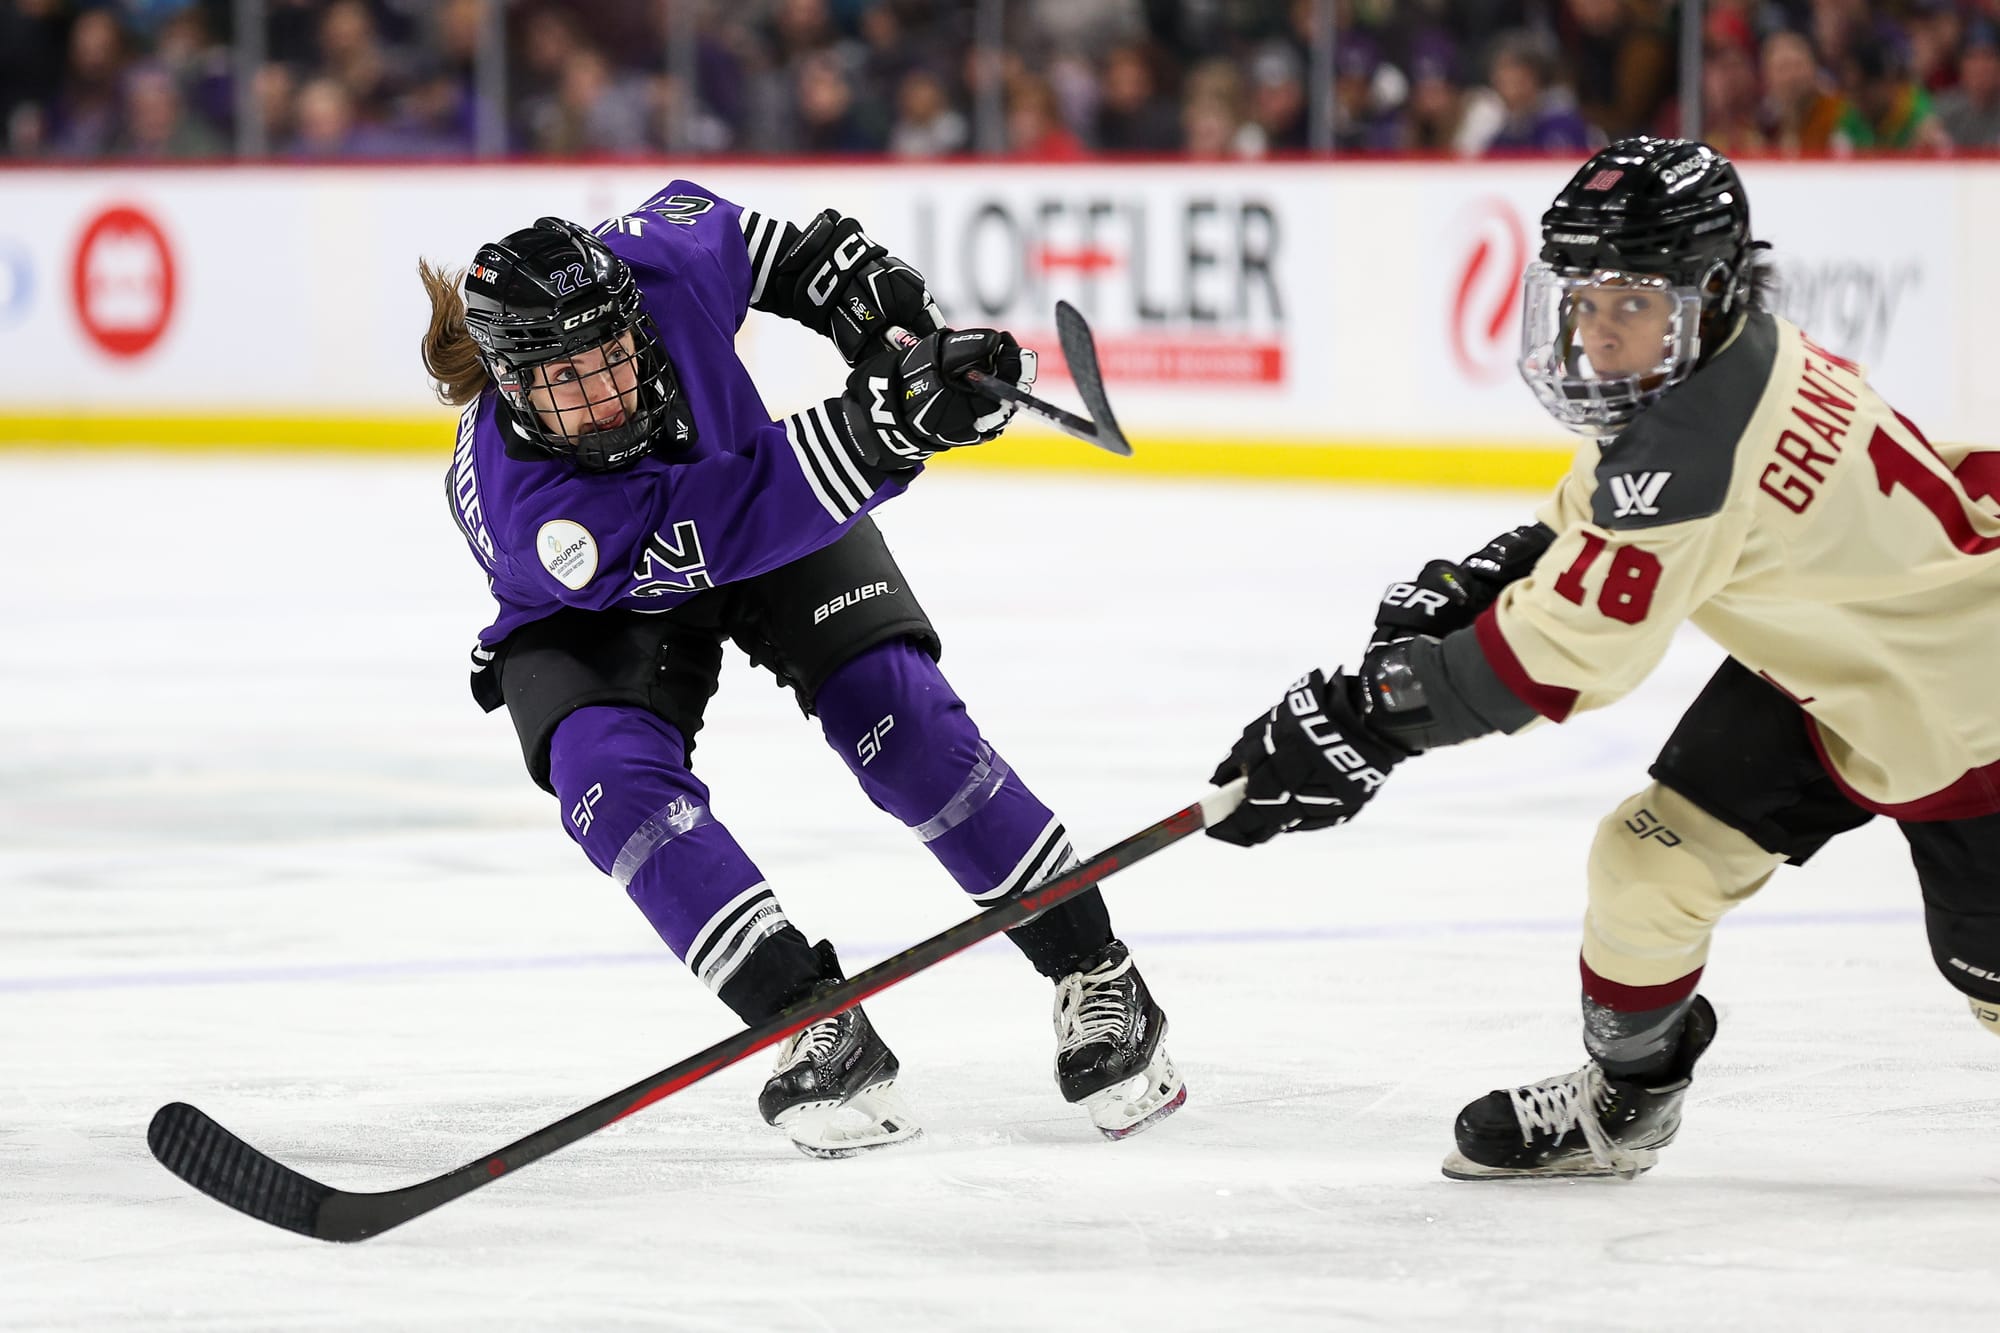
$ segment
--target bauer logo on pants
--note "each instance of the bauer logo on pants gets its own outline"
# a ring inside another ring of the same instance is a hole
[[[552,520],[542,525],[537,536],[536,547],[538,556],[546,569],[560,583],[573,590],[585,588],[598,568],[598,551],[594,538],[582,525],[568,520]]]

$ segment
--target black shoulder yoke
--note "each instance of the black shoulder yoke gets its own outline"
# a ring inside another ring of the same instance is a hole
[[[1733,342],[1685,382],[1669,391],[1601,451],[1591,515],[1596,525],[1611,529],[1649,528],[1706,517],[1719,511],[1727,497],[1737,448],[1768,387],[1777,350],[1777,327],[1771,315],[1755,310]]]

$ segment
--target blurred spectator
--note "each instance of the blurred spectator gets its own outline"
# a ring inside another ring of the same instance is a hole
[[[1956,88],[1937,97],[1936,116],[1953,144],[1971,148],[2000,148],[2000,28],[1983,20],[1970,27],[1960,59],[1960,77]]]
[[[878,151],[884,146],[883,138],[863,116],[841,58],[831,50],[815,52],[803,58],[797,66],[795,100],[799,125],[799,145],[805,152],[850,154]]]
[[[487,21],[487,0],[445,0],[432,8],[426,46],[415,65],[409,87],[396,101],[391,125],[410,153],[433,156],[470,153],[477,143],[476,67],[482,30]]]
[[[960,0],[263,0],[265,65],[249,74],[269,145],[278,153],[461,156],[478,147],[480,62],[489,23],[505,27],[505,150],[548,154],[893,152],[910,158],[985,151],[1167,153],[1209,158],[1306,151],[1313,139],[1310,55],[1323,0],[1003,0],[1003,50],[979,49],[981,6]],[[1628,131],[1677,129],[1678,0],[1330,0],[1335,35],[1331,128],[1338,151],[1574,151]],[[1729,150],[1803,153],[1993,144],[1990,80],[2000,0],[1706,0],[1703,78],[1706,134]],[[200,156],[230,153],[239,134],[236,56],[222,39],[238,16],[232,0],[0,0],[0,151],[12,156]]]
[[[235,74],[230,47],[215,38],[204,9],[192,5],[168,17],[159,29],[152,58],[172,75],[182,95],[188,113],[217,131],[232,127],[235,119]],[[218,136],[216,152],[223,147]]]
[[[112,11],[97,8],[80,14],[70,30],[68,61],[62,89],[53,107],[51,145],[58,154],[77,157],[100,156],[108,151],[119,130],[120,84],[127,59],[122,32]]]
[[[1955,0],[1916,0],[1903,25],[1909,43],[1911,72],[1925,89],[1934,94],[1955,86],[1959,77],[1959,58],[1965,38],[1964,21]]]
[[[1104,151],[1164,153],[1181,148],[1180,116],[1173,102],[1160,93],[1152,51],[1143,45],[1113,47],[1105,59],[1101,101],[1097,113],[1097,146]]]
[[[1771,147],[1782,152],[1815,154],[1850,149],[1854,146],[1841,126],[1850,113],[1846,101],[1823,87],[1810,42],[1798,32],[1779,30],[1766,37],[1761,58],[1765,92],[1762,125]]]
[[[1761,104],[1754,40],[1748,28],[1726,22],[1708,24],[1709,38],[1705,46],[1703,68],[1702,139],[1724,153],[1732,155],[1763,151],[1771,146],[1760,119]],[[1676,117],[1661,128],[1665,132],[1677,132]]]
[[[1251,115],[1270,151],[1299,151],[1309,146],[1309,109],[1304,82],[1303,62],[1289,44],[1273,41],[1260,47],[1251,62]]]
[[[1851,106],[1840,124],[1849,142],[1858,148],[1949,148],[1949,141],[1932,110],[1929,94],[1911,76],[1903,53],[1894,42],[1879,35],[1873,40],[1856,44],[1848,58],[1846,84]]]
[[[333,78],[323,77],[311,80],[300,90],[294,103],[295,133],[291,139],[290,150],[294,157],[330,158],[355,152],[354,113],[351,97],[345,85]]]
[[[1675,51],[1657,4],[1647,0],[1566,0],[1565,54],[1570,79],[1581,116],[1614,140],[1650,128],[1672,89],[1675,75]]]
[[[1135,0],[1015,0],[1009,17],[1045,51],[1068,51],[1094,58],[1104,55],[1115,45],[1133,43],[1147,34],[1144,7]],[[1022,32],[1009,33],[1010,41],[1018,41]]]
[[[406,81],[403,71],[392,68],[392,63],[379,38],[374,19],[363,0],[336,0],[323,11],[319,32],[319,74],[337,80],[347,92],[351,109],[360,120],[376,123],[387,119],[390,102]]]
[[[1088,156],[1081,142],[1061,120],[1053,94],[1046,80],[1034,75],[1022,74],[1010,83],[1007,110],[1007,145],[1012,156],[1050,160],[1072,160]]]
[[[529,125],[536,152],[551,156],[639,153],[648,147],[651,103],[644,80],[618,74],[600,52],[588,46],[577,46],[566,57],[557,94],[540,102]]]
[[[1810,34],[1823,74],[1838,77],[1866,32],[1869,20],[1869,0],[1810,0]]]
[[[1393,150],[1397,140],[1396,118],[1409,88],[1401,72],[1384,61],[1374,40],[1359,30],[1351,30],[1339,36],[1334,51],[1335,70],[1334,145],[1339,152]]]
[[[39,155],[45,146],[48,132],[48,110],[60,94],[66,45],[61,0],[16,0],[10,5],[0,5],[0,150],[23,157]]]
[[[1080,134],[1096,126],[1102,97],[1099,74],[1096,64],[1075,53],[1061,52],[1036,67],[1048,81],[1064,124]]]
[[[1249,118],[1246,108],[1242,77],[1233,61],[1212,59],[1194,67],[1185,79],[1181,120],[1186,155],[1196,158],[1255,157],[1263,155],[1266,146],[1261,128]]]
[[[1479,101],[1469,107],[1461,143],[1471,152],[1579,150],[1602,140],[1582,118],[1567,87],[1554,83],[1555,63],[1546,41],[1535,33],[1523,30],[1503,34],[1495,43],[1489,66],[1489,88],[1475,94]]]
[[[280,63],[267,63],[258,71],[253,87],[259,108],[267,145],[274,149],[291,141],[296,129],[296,82],[291,66]]]
[[[926,158],[944,156],[964,152],[969,148],[970,130],[965,117],[951,105],[942,80],[928,69],[913,69],[904,75],[897,94],[898,117],[890,133],[889,150],[899,156]]]
[[[1439,29],[1428,29],[1411,40],[1409,60],[1410,91],[1397,146],[1406,151],[1432,152],[1455,151],[1470,153],[1478,149],[1460,145],[1466,97],[1459,72],[1457,50],[1450,35]]]
[[[123,128],[112,149],[118,156],[158,159],[189,159],[216,155],[222,148],[220,137],[197,116],[188,113],[183,105],[181,92],[172,74],[158,64],[135,68],[126,77]]]

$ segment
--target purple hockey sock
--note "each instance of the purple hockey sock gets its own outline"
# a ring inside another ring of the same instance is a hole
[[[597,866],[623,887],[660,936],[700,980],[749,1020],[774,1011],[809,987],[819,971],[803,936],[793,927],[756,866],[709,809],[709,792],[686,766],[684,740],[671,725],[636,707],[599,706],[579,709],[560,722],[551,743],[551,778],[561,804],[565,829]]]
[[[994,902],[1057,873],[1076,859],[1065,827],[986,742],[933,659],[914,643],[898,640],[873,647],[835,671],[818,689],[814,703],[827,739],[849,765],[872,802],[911,828],[964,891],[980,902]],[[1094,889],[1009,934],[1039,969],[1054,978],[1065,975],[1111,940],[1110,918]]]

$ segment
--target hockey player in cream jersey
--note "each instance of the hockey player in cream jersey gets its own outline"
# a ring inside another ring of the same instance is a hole
[[[1936,964],[1982,1023],[2000,1036],[2000,698],[1990,681],[2000,657],[2000,452],[1933,442],[1871,389],[1862,369],[1763,309],[1764,275],[1743,186],[1732,164],[1701,143],[1641,138],[1616,143],[1585,163],[1543,218],[1541,261],[1525,273],[1522,374],[1550,414],[1587,437],[1567,476],[1536,518],[1460,562],[1432,561],[1413,584],[1392,588],[1358,672],[1309,675],[1247,729],[1214,780],[1249,774],[1248,801],[1211,834],[1244,845],[1353,818],[1397,762],[1418,752],[1610,704],[1640,683],[1687,620],[1730,652],[1650,769],[1651,782],[1603,820],[1591,851],[1581,962],[1586,1065],[1577,1072],[1485,1096],[1464,1108],[1445,1172],[1457,1178],[1637,1174],[1675,1134],[1693,1066],[1715,1034],[1715,1012],[1697,992],[1714,924],[1773,874],[1878,814],[1897,819],[1912,851]]]

